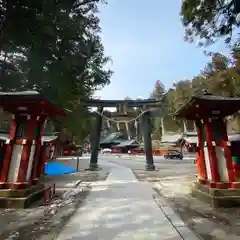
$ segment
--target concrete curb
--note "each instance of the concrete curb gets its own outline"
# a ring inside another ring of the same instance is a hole
[[[183,222],[178,214],[174,212],[174,211],[169,205],[166,199],[160,195],[159,189],[156,188],[158,187],[153,187],[153,189],[156,193],[157,194],[153,194],[153,198],[156,203],[161,210],[172,225],[174,228],[179,234],[183,240],[198,240],[203,239],[198,236],[191,230],[189,228],[186,223]]]

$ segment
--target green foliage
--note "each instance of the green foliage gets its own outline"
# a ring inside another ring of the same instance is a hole
[[[165,87],[161,81],[159,80],[157,80],[155,84],[153,92],[150,95],[150,97],[158,100],[163,98],[165,93]]]
[[[182,1],[181,12],[182,22],[185,28],[186,32],[185,39],[190,42],[192,42],[196,39],[200,40],[199,45],[208,45],[213,43],[221,37],[225,38],[226,43],[230,43],[234,29],[240,25],[236,20],[237,15],[239,12],[239,0],[186,0]]]
[[[163,116],[152,118],[152,122],[153,132],[152,138],[155,140],[161,140],[162,135],[162,131],[161,118],[164,117],[166,109],[165,108],[166,106],[164,105],[162,106]],[[154,87],[153,91],[150,95],[150,97],[155,99],[160,100],[164,98],[165,94],[165,87],[161,81],[159,80],[157,80]]]
[[[189,80],[181,80],[173,85],[173,88],[174,86],[176,93],[175,91],[174,99],[175,105],[175,109],[177,109],[181,107],[186,104],[191,97],[192,95],[192,82]]]
[[[85,98],[92,96],[95,91],[109,84],[112,73],[110,70],[106,69],[106,65],[110,59],[104,55],[104,49],[99,35],[101,30],[99,25],[98,10],[98,4],[103,1],[97,0],[63,0],[59,1],[51,0],[46,1],[42,0],[37,1],[25,0],[13,1],[15,0],[4,0],[2,5],[0,5],[0,18],[2,21],[2,26],[0,23],[0,56],[3,60],[0,63],[0,87],[1,91],[14,91],[35,89],[49,98],[61,107],[71,110],[66,119],[56,121],[55,123],[58,130],[67,129],[67,133],[80,141],[84,138],[89,129],[89,124],[87,110],[83,107],[82,102]]]
[[[213,94],[218,95],[235,97],[233,96],[240,96],[240,57],[240,52],[238,47],[239,43],[239,39],[235,39],[232,37],[235,29],[239,27],[240,23],[239,19],[240,7],[240,1],[236,0],[183,0],[181,8],[181,14],[182,22],[185,28],[185,40],[191,43],[194,41],[198,42],[199,46],[207,46],[214,43],[220,38],[224,38],[228,47],[233,48],[231,59],[219,53],[208,54],[212,59],[199,74],[191,80],[191,86],[180,89],[175,87],[175,95],[182,96],[184,91],[185,97],[175,98],[178,100],[183,100],[178,103],[179,107],[187,101],[187,95],[195,94],[199,95],[203,94],[204,90],[207,90]],[[240,123],[238,113],[234,116],[238,118],[237,122]]]
[[[176,112],[180,108],[184,106],[190,99],[194,95],[202,95],[205,90],[215,95],[223,96],[240,97],[240,58],[239,49],[234,48],[230,57],[224,55],[219,53],[213,53],[209,54],[210,60],[199,74],[190,80],[181,80],[172,85],[174,86],[168,90],[165,95],[164,114],[164,128],[166,132],[172,132],[183,131],[183,122],[172,119],[172,113]],[[160,129],[161,123],[160,118],[155,118],[153,126],[153,138],[160,140],[161,127]],[[156,88],[151,96],[152,97],[157,95],[161,97],[164,91],[160,87]],[[233,120],[239,124],[240,120],[239,114],[237,113],[233,116]],[[192,122],[187,122],[188,130],[193,132],[194,128]],[[162,84],[156,83],[157,87]],[[157,92],[156,89],[160,89]]]

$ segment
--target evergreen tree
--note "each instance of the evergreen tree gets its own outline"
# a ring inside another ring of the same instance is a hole
[[[240,11],[240,2],[237,0],[185,0],[182,1],[181,12],[182,22],[185,28],[186,32],[185,39],[190,42],[192,42],[196,39],[200,40],[199,43],[201,45],[208,45],[213,43],[220,38],[225,37],[226,43],[230,43],[234,29],[239,26],[240,22],[237,18]]]
[[[97,16],[100,0],[63,0],[59,1],[51,0],[46,1],[44,0],[35,1],[29,0],[3,0],[0,6],[0,60],[0,91],[14,91],[35,89],[49,98],[54,100],[60,107],[71,110],[66,119],[55,122],[57,130],[67,129],[68,134],[72,136],[76,139],[83,139],[88,132],[90,127],[88,119],[88,111],[82,104],[83,100],[92,96],[94,92],[109,83],[112,72],[105,67],[109,60],[104,54],[104,49],[101,41],[100,34],[99,18]]]
[[[162,127],[162,122],[161,118],[163,118],[165,113],[165,105],[163,105],[162,108],[162,116],[157,117],[153,118],[152,117],[153,134],[152,138],[155,140],[161,140],[162,136],[163,126]],[[150,97],[155,99],[157,100],[161,100],[164,98],[165,92],[165,88],[163,84],[160,80],[157,80],[154,87],[153,91],[150,96]]]

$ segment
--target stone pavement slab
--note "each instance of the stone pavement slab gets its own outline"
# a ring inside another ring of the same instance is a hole
[[[75,215],[69,221],[58,238],[58,240],[78,240],[82,239],[87,240],[138,240],[142,239],[147,240],[196,240],[198,239],[185,225],[166,204],[158,195],[158,198],[149,183],[138,182],[130,169],[118,165],[112,164],[112,169],[106,181],[97,182],[92,184],[92,191],[88,197],[85,206],[79,208]]]

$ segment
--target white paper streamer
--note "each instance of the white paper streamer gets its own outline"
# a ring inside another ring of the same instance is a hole
[[[136,119],[134,124],[135,128],[137,128],[138,127],[138,123]]]
[[[128,139],[131,140],[131,136],[130,135],[128,122],[125,122],[126,129],[127,131]]]
[[[108,119],[106,123],[107,123],[107,127],[109,130],[111,126],[110,125],[110,121]]]
[[[117,122],[117,130],[120,131],[120,122]]]

